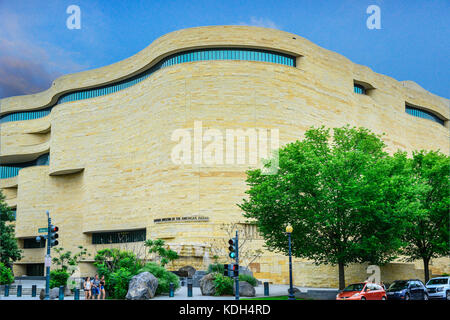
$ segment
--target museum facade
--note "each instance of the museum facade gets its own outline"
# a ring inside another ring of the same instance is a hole
[[[383,133],[388,152],[438,149],[449,154],[449,100],[432,94],[411,81],[399,81],[352,62],[343,56],[320,47],[297,35],[274,29],[244,26],[212,26],[179,30],[160,37],[142,51],[127,59],[105,67],[63,76],[55,80],[48,90],[36,94],[0,99],[0,188],[16,213],[16,235],[25,256],[13,266],[16,275],[42,275],[45,251],[43,245],[35,241],[39,229],[46,226],[46,210],[50,212],[53,223],[60,228],[60,246],[75,253],[81,244],[92,254],[80,264],[80,275],[91,275],[96,271],[92,264],[96,250],[118,245],[140,251],[144,240],[161,238],[181,256],[170,268],[175,269],[187,265],[204,270],[213,260],[226,261],[220,247],[230,225],[236,225],[245,230],[249,248],[258,249],[264,245],[254,225],[245,219],[237,205],[245,197],[247,169],[260,166],[260,160],[278,147],[302,138],[310,126],[340,127],[346,125],[366,127],[378,134]],[[300,286],[337,287],[337,267],[317,266],[308,260],[294,259],[294,283]],[[262,256],[247,263],[256,277],[278,283],[289,283],[287,257],[264,249]],[[388,282],[398,278],[423,278],[422,264],[398,261],[381,267],[383,281]],[[346,270],[346,281],[361,281],[367,277],[366,265],[351,265]],[[431,266],[432,274],[450,272],[448,259],[436,259]],[[210,144],[222,140],[223,151]]]

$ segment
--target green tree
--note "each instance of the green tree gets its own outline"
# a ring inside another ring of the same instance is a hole
[[[7,206],[5,202],[5,197],[0,190],[0,262],[4,264],[7,268],[12,268],[13,262],[20,260],[22,257],[22,251],[18,247],[17,240],[15,237],[15,229],[14,225],[10,222],[14,221],[14,216],[12,210]]]
[[[150,240],[145,241],[145,246],[149,248],[149,253],[154,253],[158,255],[158,258],[160,262],[160,265],[163,267],[170,262],[179,258],[178,254],[174,251],[166,248],[164,247],[165,243],[164,240],[160,239],[154,240],[148,239]]]
[[[401,194],[408,188],[412,188],[409,179],[404,173],[406,160],[405,154],[399,153],[390,158],[384,150],[385,144],[378,136],[364,128],[351,128],[348,126],[334,129],[333,139],[328,128],[312,128],[307,131],[303,140],[291,143],[280,149],[278,153],[279,164],[277,173],[272,175],[263,175],[260,169],[247,171],[248,198],[238,205],[244,212],[245,217],[255,219],[259,230],[269,249],[288,253],[288,241],[284,231],[287,224],[293,225],[292,242],[292,252],[294,256],[313,260],[317,264],[325,264],[338,265],[340,290],[345,287],[345,266],[351,263],[369,262],[375,264],[382,264],[392,260],[402,243],[400,237],[404,229],[405,211],[398,209],[410,203]],[[273,159],[264,164],[268,169]]]
[[[429,269],[429,264],[431,259],[450,255],[449,233],[450,191],[450,157],[435,151],[423,151],[414,152],[410,164],[411,174],[421,186],[414,195],[414,206],[408,213],[408,224],[406,232],[403,235],[403,239],[406,243],[402,253],[407,257],[406,261],[413,261],[419,259],[423,260],[425,281],[427,282],[430,276]]]
[[[87,256],[91,255],[87,253],[87,249],[82,246],[78,246],[79,252],[73,255],[71,251],[64,251],[64,248],[61,247],[57,248],[52,248],[57,255],[57,256],[52,258],[52,262],[58,266],[58,270],[67,272],[70,276],[75,272],[75,268],[79,263],[82,260]]]

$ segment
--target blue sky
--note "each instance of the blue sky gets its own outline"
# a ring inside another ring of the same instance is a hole
[[[433,93],[450,99],[450,67],[449,63],[450,45],[450,0],[435,0],[431,1],[417,0],[327,0],[297,0],[293,1],[243,0],[214,1],[196,0],[130,0],[126,1],[112,0],[48,0],[44,1],[0,0],[0,98],[9,96],[33,93],[47,89],[55,78],[61,75],[104,66],[130,57],[147,46],[155,39],[169,32],[184,28],[211,25],[252,25],[276,28],[302,36],[327,49],[340,53],[356,63],[368,66],[373,70],[400,80],[412,80]],[[366,27],[367,7],[374,4],[381,8],[381,30],[370,30]],[[71,30],[66,27],[67,14],[66,10],[69,5],[78,5],[81,10],[81,30]]]

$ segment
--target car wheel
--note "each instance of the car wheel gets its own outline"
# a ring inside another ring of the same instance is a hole
[[[385,296],[383,296],[381,300],[387,300]]]
[[[361,297],[361,300],[366,300],[366,298],[365,297]]]
[[[428,300],[428,295],[426,294],[424,294],[424,300]]]
[[[410,298],[409,294],[406,294],[405,296],[405,300],[410,300]]]
[[[446,294],[446,300],[450,300],[450,291],[447,291]]]

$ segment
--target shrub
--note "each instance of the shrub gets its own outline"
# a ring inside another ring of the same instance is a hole
[[[103,275],[105,276],[105,291],[107,292],[108,298],[117,299],[124,299],[128,290],[128,283],[131,278],[138,273],[139,269],[143,266],[142,262],[138,259],[134,253],[130,251],[122,251],[116,248],[111,249],[107,248],[98,251],[96,255],[94,264],[97,268],[98,273],[100,277]]]
[[[233,287],[234,281],[232,278],[224,276],[223,274],[217,273],[214,276],[215,294],[216,296],[225,295],[232,295],[233,293]]]
[[[62,286],[66,286],[68,278],[70,277],[69,273],[63,270],[54,270],[50,272],[50,288],[53,288]]]
[[[0,285],[9,284],[14,282],[14,277],[12,272],[10,268],[6,267],[3,263],[0,262]]]
[[[225,265],[216,263],[217,264],[209,264],[207,272],[208,274],[211,273],[219,273],[223,274],[224,272],[224,266]]]
[[[244,281],[248,283],[254,287],[256,287],[258,284],[258,282],[256,278],[250,275],[242,274],[239,275],[239,280],[242,281]]]
[[[158,286],[155,294],[158,295],[164,293],[169,293],[170,285],[171,281],[174,285],[174,291],[180,287],[179,279],[178,276],[171,272],[166,270],[165,268],[155,263],[147,263],[138,273],[144,272],[148,272],[155,276],[158,280]]]
[[[110,274],[110,285],[112,289],[109,296],[113,299],[125,299],[126,295],[128,291],[129,283],[131,279],[134,275],[128,270],[125,268],[120,268],[120,269]]]

